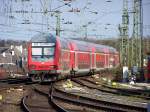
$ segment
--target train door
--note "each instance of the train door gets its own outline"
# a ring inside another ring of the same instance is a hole
[[[109,54],[105,54],[105,68],[108,68],[109,66]]]
[[[95,48],[93,46],[91,54],[91,69],[95,70],[96,68],[96,57]]]
[[[70,54],[70,69],[73,69],[75,66],[75,51],[72,51],[71,49]]]
[[[96,69],[96,53],[93,53],[92,51],[91,59],[92,57],[91,62],[91,67],[92,69]]]
[[[77,71],[78,71],[78,58],[77,60],[78,56],[78,52],[76,51],[75,50],[74,59],[74,70]]]
[[[109,57],[109,68],[111,68],[115,66],[115,55],[114,54],[110,54]]]

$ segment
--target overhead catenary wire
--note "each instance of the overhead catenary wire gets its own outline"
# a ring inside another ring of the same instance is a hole
[[[67,6],[68,7],[67,3],[68,4],[71,4],[68,6],[72,5],[73,1],[74,3],[78,0],[74,0],[70,2],[66,1],[68,2],[66,2],[62,0],[56,0],[56,1],[50,0],[50,2],[49,6],[52,6],[48,8],[50,9],[47,9],[48,13],[48,14],[55,13],[55,11],[61,10],[60,11],[64,12],[63,7]],[[30,28],[35,26],[38,25],[37,27],[43,26],[45,30],[46,28],[46,23],[47,25],[47,26],[49,30],[49,31],[54,30],[55,24],[54,25],[52,20],[49,20],[52,18],[48,17],[50,18],[44,19],[44,22],[39,23],[34,17],[34,20],[38,22],[31,21],[33,20],[31,18],[30,24],[24,24],[22,21],[23,25],[19,27],[22,27],[24,29],[23,27],[29,26]],[[108,11],[103,11],[99,13],[94,17],[92,19],[87,17],[90,21],[94,21],[98,22],[102,20],[107,16],[116,14],[121,13],[121,11],[119,10],[114,10],[113,12],[113,8],[110,12],[110,10]],[[32,10],[28,11],[25,7],[23,10],[25,11],[17,12],[17,14],[16,13],[16,11],[14,10],[11,11],[12,15],[14,14],[14,15],[16,14],[17,15],[18,14],[19,16],[22,12],[25,16],[27,15],[28,17],[29,12],[32,16],[37,13],[36,17],[37,15],[37,17],[42,16],[39,14],[43,14],[42,15],[46,12],[43,10]],[[14,23],[16,24],[12,25],[18,27],[19,23],[20,24],[22,23],[20,22],[21,23],[17,22],[22,20],[18,20],[21,18],[17,18],[17,16],[13,19],[10,19],[10,21],[14,20],[15,21]],[[59,2],[63,4],[61,5],[59,4],[55,7],[51,7],[53,6],[52,2],[53,3],[57,1]],[[9,16],[8,16],[9,15],[7,14],[11,12],[9,10],[5,12],[5,15],[7,15],[7,16],[5,16],[8,19]],[[150,2],[146,1],[142,4],[144,5],[148,5],[149,4],[146,4]],[[87,11],[86,14],[88,13],[88,10],[93,10],[92,11],[94,10],[89,7],[89,9],[85,11]],[[74,27],[73,27],[74,30],[79,30],[75,28],[77,27]],[[42,1],[42,4],[44,4],[43,0],[41,0],[38,2]],[[92,2],[92,1],[89,0],[89,2],[93,3]],[[76,14],[81,14],[79,13],[73,13]],[[43,9],[43,5],[41,5],[42,7]],[[97,25],[98,27],[101,25]],[[3,15],[3,13],[0,13],[1,14]],[[64,24],[65,27],[69,25],[67,25],[65,26]],[[110,26],[109,29],[111,29]],[[16,0],[11,0],[14,1]],[[51,23],[53,24],[48,24]],[[79,24],[78,26],[80,27]],[[77,7],[76,5],[75,7]],[[77,24],[75,25],[77,26]],[[87,3],[88,5],[88,2]],[[67,8],[66,9],[67,11]],[[102,19],[99,19],[100,18]],[[117,27],[116,28],[117,30]]]

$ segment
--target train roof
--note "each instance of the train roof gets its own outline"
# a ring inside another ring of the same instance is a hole
[[[75,44],[75,46],[74,50],[86,51],[89,52],[87,51],[92,51],[92,47],[91,43],[89,43],[82,41],[75,40],[69,39],[70,42]]]
[[[117,53],[117,50],[114,48],[109,46],[97,44],[89,42],[81,41],[77,40],[73,40],[69,39],[70,41],[76,44],[76,46],[77,46],[75,50],[82,50],[83,51],[84,49],[84,52],[86,48],[86,51],[92,51],[93,46],[95,49],[95,51],[99,52],[112,53]]]
[[[31,38],[31,42],[35,42],[36,44],[36,42],[47,43],[55,43],[56,41],[56,37],[53,35],[49,33],[41,33],[39,34],[38,34]]]
[[[66,49],[70,49],[69,47],[69,43],[72,43],[74,50],[84,51],[91,52],[93,49],[94,48],[96,52],[100,52],[101,54],[101,52],[108,53],[117,53],[117,50],[114,48],[109,46],[97,44],[89,42],[82,41],[70,39],[68,38],[57,38],[60,40],[61,46],[61,47]],[[56,36],[53,35],[49,33],[41,33],[37,35],[35,35],[35,36],[31,38],[31,42],[37,42],[46,43],[44,42],[48,43],[46,42],[51,43],[55,43],[56,41]]]

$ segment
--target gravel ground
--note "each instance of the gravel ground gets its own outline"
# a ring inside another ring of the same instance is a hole
[[[29,87],[28,86],[18,85],[9,85],[5,83],[4,84],[0,83],[0,112],[23,112],[20,107],[20,103],[23,96],[24,96],[28,93],[29,89]]]

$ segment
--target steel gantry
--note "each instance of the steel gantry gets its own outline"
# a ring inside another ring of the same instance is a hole
[[[129,61],[128,63],[128,61],[129,43],[128,28],[129,30],[128,25],[129,25],[129,21],[128,6],[128,1],[127,0],[123,0],[123,8],[122,21],[122,25],[120,26],[119,24],[119,28],[121,40],[120,54],[121,64],[123,66],[128,66]]]
[[[143,38],[142,40],[143,34],[143,24],[142,20],[143,22],[142,17],[142,0],[133,0],[133,28],[132,41],[132,45],[131,49],[132,47],[131,58],[131,66],[143,67]]]

